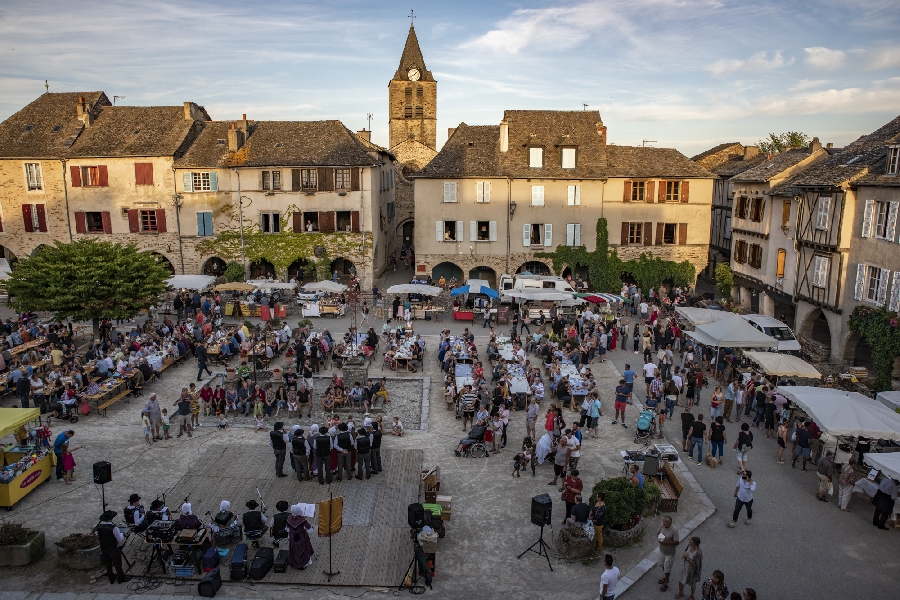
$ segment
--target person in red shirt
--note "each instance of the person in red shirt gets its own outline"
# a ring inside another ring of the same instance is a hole
[[[207,382],[201,389],[199,393],[201,400],[201,406],[203,415],[206,416],[212,414],[213,409],[212,402],[214,395],[214,391]]]
[[[216,416],[218,417],[225,413],[225,390],[220,385],[216,385],[213,391],[213,407],[215,411]]]

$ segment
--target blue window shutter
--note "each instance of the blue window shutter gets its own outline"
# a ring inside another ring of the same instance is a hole
[[[205,230],[205,218],[204,220],[205,213],[199,212],[197,214],[197,228],[198,236],[202,236],[206,235]]]
[[[218,191],[217,174],[216,172],[210,172],[209,175],[210,187],[210,191]]]
[[[192,177],[192,173],[186,171],[183,175],[183,187],[185,192],[193,192]]]
[[[206,235],[213,236],[212,212],[204,213],[205,221],[205,225]]]

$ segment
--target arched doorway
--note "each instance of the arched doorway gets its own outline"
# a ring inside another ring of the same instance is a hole
[[[223,276],[226,268],[226,263],[223,259],[216,257],[210,257],[204,264],[202,270],[202,274],[217,277]]]
[[[414,221],[406,221],[402,226],[402,244],[408,247],[412,246],[414,238]]]
[[[542,275],[547,276],[552,275],[551,269],[544,263],[539,261],[528,261],[524,263],[517,269],[516,274],[522,274],[526,272],[535,275]]]
[[[251,279],[275,279],[277,276],[276,270],[272,263],[265,259],[258,259],[250,263],[250,275]]]
[[[805,319],[800,329],[801,336],[812,340],[820,344],[830,347],[832,342],[830,327],[826,318],[821,309],[816,308]]]
[[[584,281],[587,281],[588,277],[588,270],[589,270],[587,266],[577,266],[573,268],[571,266],[567,266],[562,270],[561,276],[566,279],[572,278],[573,280],[579,277]]]
[[[469,271],[468,279],[479,279],[487,281],[491,288],[496,289],[497,281],[496,271],[492,268],[485,266],[477,266]]]
[[[156,257],[158,263],[163,266],[173,275],[175,274],[175,269],[171,262],[163,255],[159,253],[155,252],[151,252],[152,255]]]
[[[866,340],[856,333],[851,333],[845,345],[844,360],[851,365],[856,366],[865,367],[874,373],[875,365],[871,347]]]
[[[441,262],[432,269],[432,278],[436,283],[440,278],[442,275],[448,283],[453,277],[459,282],[461,281],[464,275],[462,269],[455,264],[450,262]]]
[[[47,246],[43,244],[40,244],[34,248],[31,254],[31,256],[35,256]]]
[[[342,257],[338,257],[330,264],[330,272],[333,274],[336,270],[340,280],[348,279],[357,273],[356,267],[353,262]]]
[[[18,260],[16,255],[8,248],[4,246],[0,245],[0,258],[5,258],[10,266],[14,265]]]
[[[306,258],[299,258],[289,265],[287,271],[288,279],[295,279],[300,282],[303,282],[310,273],[311,264]]]

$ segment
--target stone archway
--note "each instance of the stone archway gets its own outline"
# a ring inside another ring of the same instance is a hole
[[[277,271],[272,263],[265,259],[258,259],[250,263],[250,279],[265,279],[270,278],[274,279],[277,278]]]
[[[158,263],[165,267],[173,276],[176,273],[173,265],[169,259],[165,256],[160,253],[156,252],[151,252],[151,254],[157,258]]]
[[[340,280],[349,280],[349,278],[357,273],[357,269],[353,262],[343,257],[337,257],[331,262],[330,269],[330,273],[337,271]]]
[[[496,289],[497,283],[497,276],[496,271],[492,268],[487,266],[479,265],[469,270],[468,279],[479,279],[487,281],[491,288]]]
[[[411,247],[414,243],[414,222],[411,218],[398,225],[397,230],[400,237],[401,246]]]
[[[442,262],[432,268],[432,278],[436,283],[443,276],[448,283],[453,277],[460,283],[463,279],[464,273],[462,268],[451,262]]]
[[[288,266],[287,275],[289,280],[293,278],[300,282],[304,281],[310,273],[310,268],[314,269],[314,265],[306,258],[298,258]],[[311,278],[315,280],[314,273]]]
[[[0,245],[0,258],[6,259],[9,265],[12,266],[19,260],[15,253],[6,246]]]
[[[31,256],[35,256],[41,251],[45,248],[48,247],[44,244],[40,244],[34,248],[31,253]]]
[[[535,260],[531,260],[524,263],[516,270],[516,274],[521,274],[527,272],[534,275],[540,275],[549,276],[553,274],[551,268],[544,262]]]
[[[226,268],[226,262],[222,259],[218,257],[210,257],[205,261],[201,270],[202,274],[215,277],[223,276]]]
[[[824,312],[819,308],[815,308],[805,316],[799,328],[799,335],[806,338],[828,347],[832,345],[832,334],[830,326]]]

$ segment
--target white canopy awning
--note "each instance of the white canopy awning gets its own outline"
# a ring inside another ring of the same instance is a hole
[[[347,288],[345,285],[328,280],[325,280],[317,282],[312,282],[304,285],[303,289],[310,291],[316,291],[333,292],[337,293],[345,291]]]
[[[700,308],[684,307],[679,306],[675,309],[678,314],[695,326],[711,323],[730,318],[735,314],[727,311]]]
[[[525,300],[538,301],[561,301],[573,299],[573,294],[550,289],[532,288],[524,288],[522,289],[515,289],[504,292],[505,295],[514,298],[520,298]]]
[[[745,351],[744,355],[760,365],[761,369],[768,374],[780,376],[790,376],[820,379],[821,373],[805,361],[793,355],[768,352],[750,351]]]
[[[387,289],[387,293],[396,294],[420,294],[430,296],[438,296],[443,290],[441,287],[425,285],[426,284],[398,284],[392,286]]]
[[[837,389],[805,386],[779,386],[776,390],[786,398],[794,402],[810,415],[821,429],[834,436],[860,436],[874,438],[900,440],[900,415],[891,411],[878,402],[861,394]]]
[[[896,480],[900,480],[900,452],[880,453],[871,452],[865,454],[865,462],[870,465],[879,470],[883,473]]]
[[[202,275],[172,275],[167,281],[168,285],[173,288],[182,289],[199,290],[203,290],[212,285],[216,278],[212,276]]]
[[[698,326],[694,331],[686,332],[686,335],[707,346],[741,348],[771,348],[779,346],[777,340],[759,331],[738,315],[732,315],[730,318]]]
[[[282,289],[286,290],[295,289],[296,284],[282,282],[277,280],[263,279],[253,279],[246,282],[262,290]]]
[[[876,399],[891,410],[900,407],[900,391],[883,391],[876,394]]]

